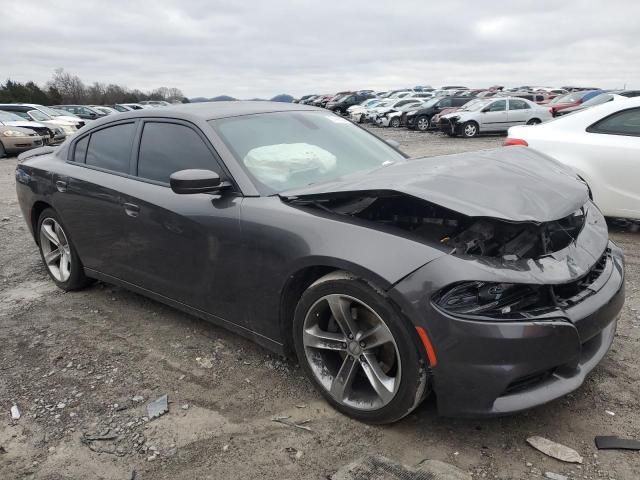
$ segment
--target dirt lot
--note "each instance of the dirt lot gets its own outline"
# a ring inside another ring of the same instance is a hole
[[[280,359],[236,335],[132,293],[99,283],[84,291],[64,294],[50,282],[23,220],[15,196],[13,175],[16,159],[0,159],[0,471],[0,479],[301,479],[323,479],[362,454],[378,453],[411,466],[426,458],[442,460],[468,470],[475,478],[520,479],[539,478],[546,470],[578,479],[640,479],[640,456],[637,452],[597,451],[593,444],[594,435],[640,436],[640,370],[637,366],[640,350],[640,235],[617,228],[611,234],[627,254],[627,300],[612,350],[577,393],[520,415],[492,420],[457,420],[436,417],[434,398],[425,402],[414,414],[392,426],[372,427],[350,420],[332,410],[311,387],[294,361]],[[399,142],[410,155],[433,155],[499,146],[503,138],[453,139],[439,135],[388,129],[375,131]],[[585,458],[583,465],[564,464],[536,452],[524,442],[529,435],[541,435],[577,449]],[[147,422],[145,404],[168,393],[170,413]],[[309,431],[273,422],[272,418],[286,416],[296,421],[308,420]],[[9,410],[16,403],[23,417],[12,422]]]

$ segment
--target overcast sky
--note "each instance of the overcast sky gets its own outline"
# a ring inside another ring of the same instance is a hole
[[[383,89],[420,85],[460,84],[478,88],[495,84],[555,86],[573,84],[591,86],[640,88],[640,2],[636,0],[620,1],[578,1],[512,0],[508,1],[342,0],[303,1],[281,0],[231,0],[75,1],[0,0],[0,78],[45,83],[59,66],[89,82],[118,83],[145,91],[162,86],[178,87],[189,97],[227,94],[241,98],[268,97],[278,94],[328,93],[346,89]]]

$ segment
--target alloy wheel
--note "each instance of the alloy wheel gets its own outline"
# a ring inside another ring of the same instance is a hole
[[[397,393],[401,379],[401,364],[398,348],[393,335],[382,318],[371,308],[363,302],[351,296],[338,294],[331,294],[322,297],[315,302],[307,312],[304,322],[303,344],[307,361],[314,375],[319,382],[336,401],[343,405],[362,410],[376,410],[389,404]]]
[[[467,123],[464,128],[464,132],[465,136],[470,137],[474,137],[477,133],[477,127],[476,125],[472,123]]]
[[[430,119],[426,117],[420,117],[417,122],[418,129],[422,131],[427,130],[429,127],[430,123]]]
[[[45,263],[52,276],[58,281],[63,283],[67,281],[71,274],[71,263],[72,259],[70,246],[66,234],[58,222],[52,218],[47,218],[42,221],[40,229],[40,245]]]

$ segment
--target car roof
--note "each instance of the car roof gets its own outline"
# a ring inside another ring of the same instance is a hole
[[[322,111],[326,112],[326,110],[311,106],[290,103],[261,101],[222,101],[218,102],[206,102],[172,105],[165,107],[124,112],[120,113],[118,118],[122,119],[127,118],[147,117],[188,118],[196,117],[203,120],[207,120],[246,115],[288,111]]]

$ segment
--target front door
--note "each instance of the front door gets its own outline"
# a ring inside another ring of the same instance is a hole
[[[208,142],[199,130],[184,121],[159,120],[145,120],[141,133],[137,159],[136,178],[121,193],[127,216],[127,240],[129,261],[122,278],[130,283],[185,304],[229,319],[229,306],[238,303],[238,298],[228,295],[233,280],[228,273],[237,271],[239,263],[236,253],[241,247],[239,240],[241,196],[232,187],[219,195],[207,194],[175,194],[169,186],[169,177],[174,172],[187,169],[203,169],[215,171],[224,180],[230,178]]]
[[[507,101],[505,98],[500,100],[495,100],[482,110],[480,117],[480,131],[495,131],[506,130],[508,124]]]

